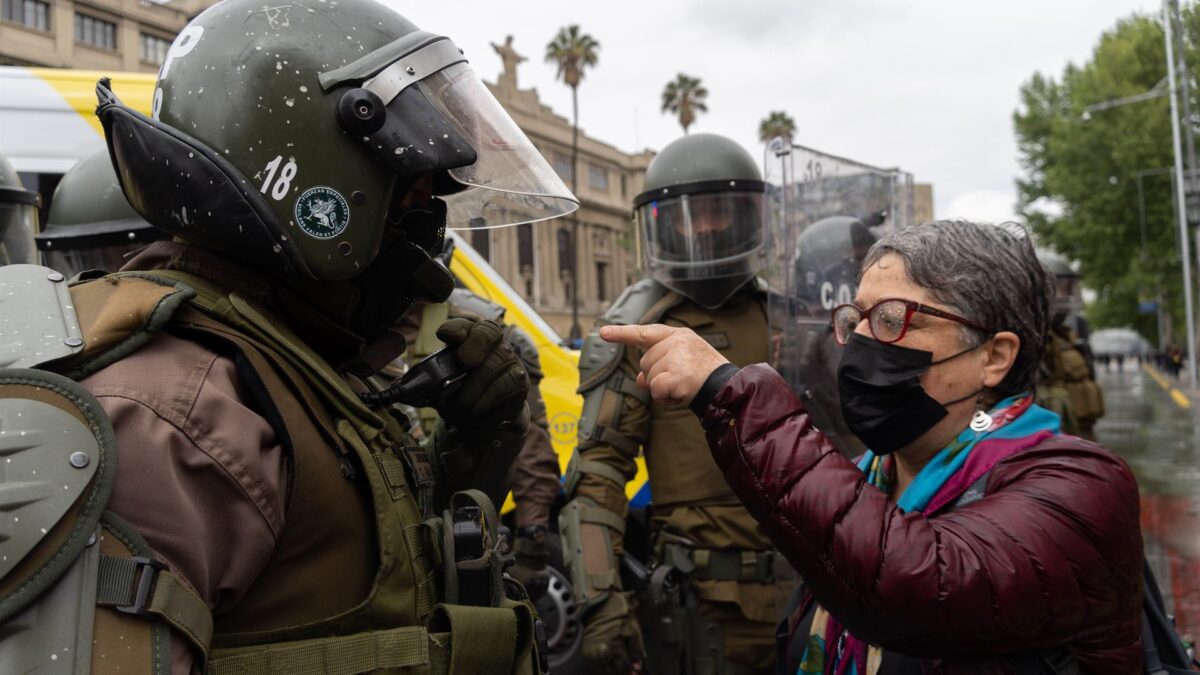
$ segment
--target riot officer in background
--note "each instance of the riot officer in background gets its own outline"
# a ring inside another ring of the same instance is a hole
[[[528,426],[528,377],[497,322],[451,318],[436,331],[447,350],[414,367],[409,376],[381,391],[368,378],[404,348],[392,327],[415,302],[444,302],[453,288],[452,276],[438,261],[447,225],[500,226],[518,201],[530,221],[569,213],[578,203],[468,65],[459,47],[370,0],[267,6],[247,0],[226,0],[207,9],[181,31],[160,68],[150,119],[123,105],[102,79],[97,110],[122,190],[138,215],[175,238],[150,244],[114,275],[66,286],[62,274],[33,266],[0,267],[0,284],[37,308],[14,322],[6,304],[2,363],[17,364],[0,377],[2,429],[54,429],[12,449],[21,459],[6,467],[5,481],[49,481],[38,499],[5,503],[18,532],[0,542],[0,661],[22,672],[52,668],[99,673],[538,672],[537,627],[520,585],[502,577],[495,509]],[[418,444],[390,405],[396,401],[437,408],[441,419],[433,438]],[[22,325],[48,317],[45,329],[21,338]],[[43,523],[51,500],[64,504],[60,520]]]
[[[0,265],[37,262],[33,239],[38,229],[38,210],[42,204],[39,193],[24,188],[17,173],[8,160],[0,155]]]
[[[1063,257],[1048,251],[1039,251],[1039,259],[1055,279],[1055,309],[1040,373],[1037,393],[1040,404],[1059,414],[1062,419],[1064,432],[1090,440],[1095,440],[1094,425],[1105,413],[1103,391],[1095,381],[1093,360],[1087,340],[1087,323],[1082,314],[1082,297],[1078,274]]]
[[[580,392],[584,397],[577,450],[566,475],[567,503],[559,518],[564,554],[585,624],[582,655],[595,672],[625,673],[643,658],[651,673],[699,673],[730,674],[770,672],[774,661],[774,630],[790,589],[783,559],[775,554],[764,534],[730,491],[716,465],[703,453],[705,434],[689,409],[656,403],[634,382],[641,353],[602,341],[594,330],[585,342],[580,361]],[[762,263],[764,185],[760,170],[745,149],[721,136],[697,133],[668,144],[649,166],[644,191],[634,201],[644,265],[649,277],[626,289],[596,325],[662,323],[693,328],[737,365],[767,361],[768,344],[767,297],[757,275]],[[652,495],[649,586],[634,600],[621,578],[627,508],[626,483],[633,478],[638,453],[645,455]]]
[[[36,236],[37,248],[43,253],[46,265],[71,278],[82,271],[94,270],[116,271],[123,265],[127,255],[153,241],[164,239],[165,233],[152,227],[129,204],[122,192],[107,151],[103,150],[80,161],[63,176],[54,192],[45,229]]]

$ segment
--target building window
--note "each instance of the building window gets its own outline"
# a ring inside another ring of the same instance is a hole
[[[569,183],[572,179],[573,174],[571,156],[560,152],[554,152],[552,157],[553,159],[552,164],[554,169],[563,180]]]
[[[533,227],[531,223],[523,223],[517,226],[518,246],[518,269],[524,269],[527,267],[532,269],[534,262],[534,254]]]
[[[602,262],[596,262],[597,297],[600,302],[604,302],[609,299],[607,291],[608,287],[608,263]]]
[[[0,18],[31,28],[43,31],[49,31],[49,4],[40,0],[2,0],[0,7]]]
[[[104,49],[117,50],[116,24],[84,14],[75,13],[75,36],[76,42]]]
[[[157,36],[141,33],[140,36],[140,57],[143,62],[152,63],[158,65],[162,63],[165,59],[166,54],[171,45],[171,41]]]
[[[557,231],[557,242],[559,273],[560,279],[569,279],[572,271],[572,251],[571,236],[569,230],[562,228]]]
[[[606,168],[589,163],[588,170],[588,179],[589,187],[595,190],[605,192],[609,191],[609,175]]]
[[[473,229],[471,232],[471,246],[486,260],[491,264],[490,249],[490,236],[491,232],[490,229]]]

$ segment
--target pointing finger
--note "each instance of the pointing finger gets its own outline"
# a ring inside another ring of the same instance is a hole
[[[607,341],[645,348],[650,347],[668,337],[678,329],[659,324],[641,325],[618,326],[614,325],[601,327],[600,332],[601,337]]]

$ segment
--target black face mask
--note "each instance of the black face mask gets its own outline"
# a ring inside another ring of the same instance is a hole
[[[844,349],[838,371],[838,382],[842,413],[849,428],[877,455],[890,454],[914,441],[948,415],[946,407],[975,396],[977,392],[944,405],[927,395],[918,378],[934,365],[947,362],[979,347],[973,347],[936,362],[932,360],[933,353],[883,343],[856,333],[851,335]]]

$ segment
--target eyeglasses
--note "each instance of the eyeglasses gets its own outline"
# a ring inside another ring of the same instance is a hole
[[[844,345],[862,320],[865,315],[868,319],[868,326],[874,338],[883,343],[893,343],[902,339],[906,334],[914,314],[919,312],[928,315],[953,321],[990,334],[992,331],[981,325],[956,315],[910,300],[892,298],[881,300],[866,311],[852,304],[845,304],[835,307],[832,312],[832,326],[838,343]]]

